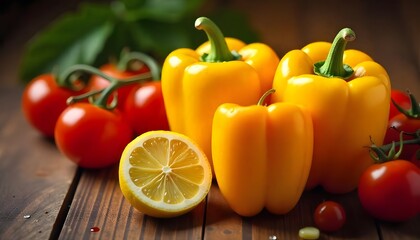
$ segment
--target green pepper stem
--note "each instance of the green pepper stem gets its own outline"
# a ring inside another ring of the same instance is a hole
[[[259,100],[257,104],[257,105],[262,106],[263,106],[266,99],[269,95],[274,93],[277,90],[273,89],[270,89],[264,93]]]
[[[347,42],[352,41],[356,38],[356,36],[352,29],[348,28],[344,28],[337,34],[333,42],[329,52],[326,60],[314,64],[314,72],[318,75],[326,77],[337,77],[345,79],[349,78],[353,73],[353,69],[349,65],[343,64],[343,57]]]
[[[239,54],[235,53],[235,54],[230,51],[228,47],[223,34],[217,25],[212,21],[208,18],[204,17],[198,17],[195,22],[195,28],[199,30],[204,30],[210,42],[210,51],[208,54],[204,54],[201,58],[202,61],[207,62],[219,62],[236,60],[240,58]]]
[[[150,70],[152,77],[153,80],[160,80],[161,70],[161,68],[157,61],[150,56],[143,53],[137,52],[128,52],[127,50],[123,50],[121,56],[120,60],[118,64],[118,69],[122,71],[130,70],[133,71],[137,70],[143,66],[141,65],[137,65],[137,69],[133,69],[133,63],[138,63],[145,64]]]

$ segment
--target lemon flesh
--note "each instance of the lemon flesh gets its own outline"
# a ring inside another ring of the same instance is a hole
[[[123,153],[121,158],[119,172],[120,187],[124,196],[136,209],[147,215],[157,217],[174,217],[185,213],[191,210],[199,204],[206,197],[211,185],[212,178],[210,165],[205,155],[199,147],[190,139],[184,135],[168,131],[152,131],[141,135],[128,144]]]

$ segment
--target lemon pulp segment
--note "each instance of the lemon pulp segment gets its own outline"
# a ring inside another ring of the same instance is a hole
[[[134,149],[129,157],[131,166],[129,171],[130,177],[136,186],[140,187],[143,194],[155,201],[162,201],[169,204],[173,204],[182,202],[195,196],[199,190],[199,184],[203,183],[204,175],[204,171],[203,167],[199,165],[199,160],[197,154],[185,143],[176,139],[170,140],[166,138],[158,137],[144,141],[143,146]]]
[[[128,200],[139,210],[147,214],[160,217],[176,216],[190,210],[204,199],[210,189],[212,177],[210,164],[202,151],[190,139],[183,135],[172,132],[164,131],[153,131],[140,136],[131,142],[126,148],[122,156],[119,169],[121,190]]]

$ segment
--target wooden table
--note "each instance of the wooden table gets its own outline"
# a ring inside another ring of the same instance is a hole
[[[20,109],[20,97],[24,86],[18,81],[17,68],[24,43],[38,30],[59,13],[75,6],[75,1],[54,5],[48,12],[42,11],[49,1],[39,1],[22,10],[19,18],[15,18],[16,27],[0,44],[0,224],[0,239],[210,239],[276,239],[297,239],[299,228],[313,225],[312,214],[316,205],[323,200],[330,199],[342,203],[347,211],[348,219],[344,228],[338,232],[330,234],[322,233],[321,239],[420,239],[420,216],[408,222],[393,224],[374,220],[363,211],[354,192],[343,195],[329,195],[319,189],[305,193],[294,210],[283,216],[277,216],[264,212],[253,218],[241,218],[230,210],[220,193],[217,186],[213,186],[205,202],[186,215],[171,219],[157,219],[146,216],[132,208],[122,195],[118,184],[117,167],[95,171],[80,169],[59,153],[53,142],[42,137],[26,123]],[[338,1],[291,1],[284,4],[274,0],[265,2],[232,0],[224,3],[248,14],[252,24],[261,34],[263,41],[272,46],[281,56],[289,50],[302,47],[308,43],[320,40],[330,41],[341,27],[352,27],[358,36],[356,41],[349,44],[348,48],[356,48],[366,52],[387,69],[394,88],[408,89],[420,97],[420,5],[415,1],[392,1],[356,0],[344,2]]]

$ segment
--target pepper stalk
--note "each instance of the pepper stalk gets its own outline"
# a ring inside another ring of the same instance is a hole
[[[219,27],[212,21],[206,17],[198,17],[195,22],[195,27],[196,29],[205,31],[210,43],[211,48],[209,53],[203,54],[200,59],[205,62],[220,62],[236,60],[240,59],[242,57],[238,53],[234,51],[230,51],[226,42],[223,34]]]
[[[337,34],[333,42],[327,57],[325,61],[318,62],[314,64],[314,73],[321,76],[326,77],[337,77],[347,79],[351,77],[354,71],[349,65],[343,63],[343,58],[344,52],[347,42],[355,40],[356,36],[353,30],[349,28],[344,28]]]

